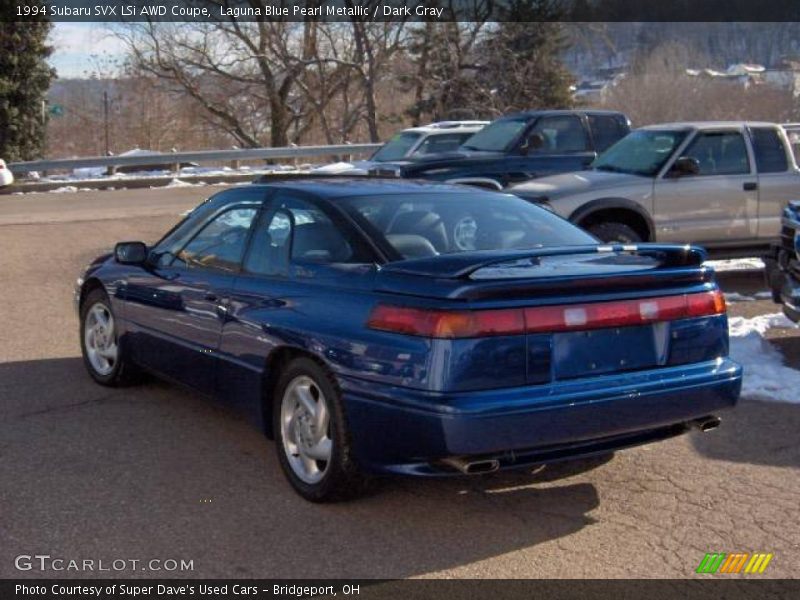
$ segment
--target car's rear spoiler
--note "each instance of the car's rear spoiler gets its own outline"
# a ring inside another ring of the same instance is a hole
[[[480,251],[457,253],[417,259],[410,259],[391,263],[382,267],[383,271],[394,273],[446,279],[468,279],[479,270],[496,265],[528,259],[535,266],[540,258],[548,257],[593,254],[626,254],[651,258],[659,262],[659,268],[692,267],[702,266],[708,256],[701,247],[686,245],[646,244],[602,244],[603,245],[568,246],[508,251]]]

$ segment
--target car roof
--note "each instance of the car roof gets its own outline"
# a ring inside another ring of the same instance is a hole
[[[270,180],[270,176],[266,176],[256,181],[253,185],[308,193],[324,198],[348,197],[365,195],[431,193],[450,193],[457,192],[461,194],[486,193],[497,193],[477,188],[470,188],[460,185],[432,182],[420,180],[363,176],[309,177],[284,178],[276,175],[274,182]]]
[[[536,110],[523,111],[516,113],[512,113],[498,118],[497,120],[501,120],[507,118],[513,118],[522,116],[527,117],[553,116],[572,115],[597,115],[616,116],[626,118],[624,113],[617,111],[594,109],[538,109]]]
[[[701,130],[716,129],[738,129],[745,126],[778,128],[779,124],[772,122],[750,121],[690,121],[686,122],[675,122],[649,125],[641,128],[647,130],[663,130],[686,129],[697,129]]]

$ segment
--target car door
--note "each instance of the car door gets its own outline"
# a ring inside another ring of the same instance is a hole
[[[126,314],[129,330],[133,332],[135,360],[145,366],[206,393],[213,393],[216,357],[221,329],[227,310],[227,299],[240,266],[251,226],[260,208],[260,200],[226,203],[202,221],[177,248],[155,255],[150,268],[130,278],[126,287]]]
[[[749,131],[757,169],[759,202],[757,234],[759,238],[766,240],[777,240],[780,233],[782,212],[787,203],[800,197],[800,174],[792,163],[788,141],[776,127],[760,126],[750,126]]]
[[[583,119],[577,115],[553,115],[538,118],[528,132],[515,157],[508,160],[508,183],[511,184],[537,177],[560,173],[585,169],[595,158]]]
[[[357,264],[367,270],[374,269],[375,256],[372,251],[344,217],[326,208],[312,197],[293,191],[278,191],[271,199],[254,229],[241,272],[236,279],[231,295],[228,317],[223,326],[220,344],[218,394],[252,415],[252,408],[260,409],[260,399],[268,357],[276,346],[315,348],[326,334],[319,325],[327,312],[332,327],[349,317],[337,309],[337,290],[342,290],[341,278],[349,276],[342,266]]]
[[[699,130],[672,157],[654,182],[654,216],[657,240],[682,243],[717,244],[734,243],[755,238],[757,233],[758,196],[756,176],[748,148],[748,142],[741,129]],[[697,162],[698,170],[696,174],[677,174],[672,166],[679,157],[689,157]]]

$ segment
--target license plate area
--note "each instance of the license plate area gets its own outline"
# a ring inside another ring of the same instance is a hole
[[[633,327],[611,328],[587,331],[560,333],[554,334],[553,353],[553,367],[555,379],[560,380],[655,367],[666,364],[668,352],[668,323]]]

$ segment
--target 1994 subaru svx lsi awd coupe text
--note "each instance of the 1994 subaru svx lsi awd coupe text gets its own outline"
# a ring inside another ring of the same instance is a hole
[[[76,292],[83,356],[90,375],[104,386],[130,383],[142,371],[153,372],[239,406],[276,441],[278,459],[290,483],[303,497],[316,502],[358,494],[373,473],[428,475],[486,472],[611,451],[680,434],[695,426],[706,431],[720,423],[715,413],[735,405],[741,388],[741,368],[729,358],[725,302],[699,248],[670,245],[604,245],[560,217],[514,196],[447,184],[357,178],[279,178],[221,192],[201,204],[151,248],[140,242],[120,242],[113,253],[96,259],[79,278]]]

